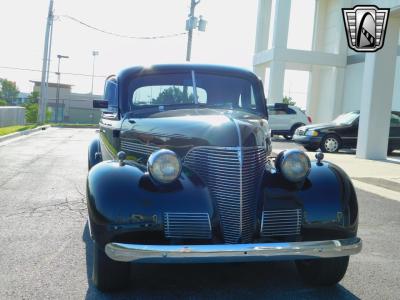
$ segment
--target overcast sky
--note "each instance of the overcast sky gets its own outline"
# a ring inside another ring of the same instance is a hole
[[[96,58],[95,71],[96,75],[107,75],[117,73],[120,69],[133,65],[147,65],[157,63],[183,62],[185,58],[187,37],[185,35],[168,39],[146,40],[122,39],[94,31],[63,17],[59,17],[55,19],[51,59],[51,71],[57,71],[57,54],[67,55],[71,57],[61,62],[61,72],[79,73],[91,75],[92,71],[92,50],[97,50],[101,53]],[[55,16],[69,15],[101,29],[131,36],[150,36],[184,32],[189,8],[190,0],[69,0],[55,0]],[[252,58],[254,47],[257,10],[257,0],[202,0],[196,9],[196,15],[203,15],[208,22],[206,32],[195,32],[193,44],[192,62],[226,64],[252,69]],[[0,54],[0,67],[4,66],[35,69],[41,69],[45,28],[49,0],[0,0],[2,9],[0,24],[2,29]],[[40,80],[41,72],[13,71],[0,68],[0,77],[15,81],[22,92],[31,92],[33,84],[29,80]],[[73,92],[89,93],[91,86],[91,77],[62,75],[62,82],[74,85]],[[299,48],[307,48],[309,38],[304,36],[304,29],[310,31],[307,18],[297,23],[293,18],[291,28],[303,28],[301,39],[291,29],[289,39],[291,44],[299,44]],[[286,79],[285,90],[304,94],[305,76],[297,74]],[[94,93],[102,94],[104,78],[99,78],[95,80]],[[292,0],[294,11],[301,9],[303,0]],[[50,81],[56,82],[56,75],[51,75]]]

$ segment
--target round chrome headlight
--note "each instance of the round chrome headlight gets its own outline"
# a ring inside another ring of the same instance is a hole
[[[166,183],[170,183],[177,179],[180,175],[182,166],[180,161],[177,156],[173,151],[165,149],[161,149],[151,154],[148,160],[147,164],[147,168],[149,173],[152,178],[158,182],[166,184]]]
[[[303,151],[292,149],[294,150],[286,150],[280,153],[275,161],[276,167],[282,174],[286,179],[292,182],[301,182],[306,178],[310,171],[311,167],[311,163],[309,158]]]

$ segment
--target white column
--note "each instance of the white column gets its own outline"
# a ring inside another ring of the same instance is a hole
[[[287,48],[288,33],[290,16],[291,0],[276,0],[275,8],[274,15],[275,13],[273,30],[272,45],[273,51],[279,51]],[[271,103],[281,102],[283,98],[283,93],[285,73],[285,62],[276,60],[273,60],[270,65],[270,72],[268,86],[268,102]]]
[[[255,65],[253,68],[254,73],[261,79],[264,85],[265,85],[265,80],[267,65],[266,63],[263,64]]]
[[[363,90],[361,96],[361,112],[359,124],[357,152],[357,157],[369,159],[386,159],[387,153],[388,140],[393,92],[398,40],[400,24],[399,18],[389,17],[388,25],[384,47],[380,50],[374,53],[368,53],[365,60],[363,82]]]
[[[257,26],[256,33],[255,49],[254,53],[256,54],[263,51],[266,51],[268,47],[269,33],[270,22],[271,16],[271,10],[272,0],[259,0],[258,4]],[[262,64],[254,65],[253,68],[254,73],[261,79],[265,86],[265,79],[267,64],[263,62]]]
[[[273,104],[273,103],[282,102],[283,96],[284,81],[285,73],[285,63],[281,61],[277,61],[273,60],[270,64],[270,72],[268,86],[268,103]]]
[[[272,0],[259,0],[258,3],[257,27],[256,31],[255,52],[256,53],[260,52],[268,49],[269,32],[271,12],[271,8]]]
[[[319,95],[319,82],[320,68],[321,67],[313,65],[311,69],[309,76],[309,79],[307,93],[307,100],[306,109],[307,115],[311,117],[314,123],[318,122],[318,107],[320,98]]]
[[[343,67],[334,67],[332,73],[333,81],[334,87],[333,85],[332,101],[333,105],[332,106],[332,114],[330,118],[332,120],[342,113],[342,108],[344,89],[344,85],[345,71]]]
[[[290,14],[291,4],[291,0],[276,0],[274,15],[275,13],[274,22],[273,33],[272,48],[287,48],[288,33],[289,27]]]

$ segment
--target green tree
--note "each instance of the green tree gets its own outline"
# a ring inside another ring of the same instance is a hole
[[[4,100],[0,99],[0,106],[7,106],[7,102]]]
[[[283,101],[282,99],[282,103],[287,104],[293,106],[297,104],[295,103],[297,102],[293,101],[292,97],[288,96],[284,96]]]
[[[169,87],[161,92],[156,99],[153,99],[152,104],[171,104],[188,103],[192,103],[194,102],[194,98],[193,94],[190,94],[189,97],[179,88],[177,87]]]
[[[38,112],[38,103],[27,102],[24,106],[25,108],[25,118],[27,123],[35,123],[37,122]]]
[[[27,98],[30,103],[38,103],[39,101],[40,95],[38,91],[32,91],[28,97]]]
[[[19,90],[17,87],[15,82],[10,81],[6,79],[0,79],[0,87],[1,85],[0,94],[0,98],[4,99],[9,103],[13,102],[11,101],[17,98],[19,94]]]

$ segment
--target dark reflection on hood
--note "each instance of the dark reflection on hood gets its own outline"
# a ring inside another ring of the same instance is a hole
[[[135,118],[134,125],[125,120],[122,125],[121,140],[133,140],[137,143],[171,149],[182,155],[195,146],[217,146],[221,147],[254,146],[265,146],[265,142],[269,129],[266,120],[257,115],[251,114],[247,112],[218,109],[184,109],[163,111],[154,113],[143,118]],[[238,132],[240,130],[240,139]]]

